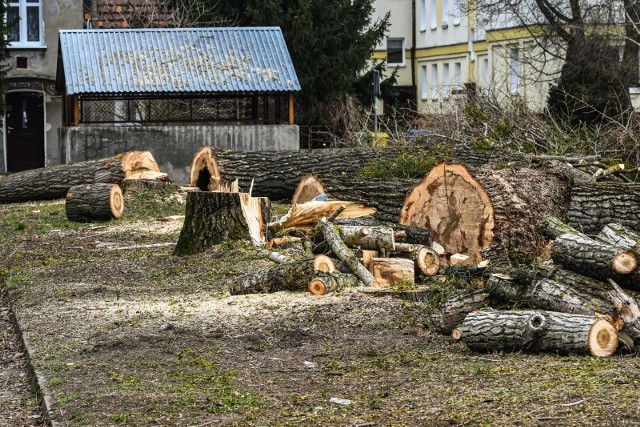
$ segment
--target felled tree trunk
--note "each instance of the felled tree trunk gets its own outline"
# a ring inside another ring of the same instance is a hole
[[[603,298],[597,297],[585,292],[578,288],[565,283],[548,279],[543,279],[536,282],[533,286],[530,292],[530,302],[540,309],[566,313],[581,314],[588,314],[592,315],[596,313],[605,314],[614,314],[615,310],[611,302]]]
[[[640,252],[640,234],[620,224],[611,223],[603,227],[603,228],[597,236],[597,240],[607,243],[625,250],[633,251],[637,257]]]
[[[265,235],[266,227],[271,215],[271,207],[269,199],[251,197],[246,193],[198,192],[192,192],[187,195],[185,220],[173,255],[190,255],[201,252],[214,245],[219,244],[226,240],[234,240],[249,239],[256,245],[261,245],[266,243]]]
[[[229,280],[228,285],[231,295],[249,294],[256,293],[269,293],[281,291],[306,291],[310,282],[316,274],[313,269],[313,260],[304,260],[287,263],[278,264],[273,267],[250,274],[240,276]]]
[[[329,273],[327,272],[316,272],[316,273],[312,280],[309,282],[308,287],[309,291],[315,295],[324,295],[341,290],[345,288],[362,286],[357,277],[352,274],[348,274],[336,272]]]
[[[469,349],[482,352],[497,351],[553,352],[587,354],[595,356],[607,357],[614,354],[618,345],[618,333],[615,327],[605,319],[592,316],[540,311],[483,311],[468,314],[460,327],[453,331],[453,337],[465,343]]]
[[[107,183],[122,185],[124,179],[132,174],[143,171],[150,171],[159,172],[159,168],[150,152],[146,151],[132,151],[109,158],[65,165],[54,166],[30,170],[9,175],[6,179],[0,181],[0,203],[10,203],[64,198],[71,187],[84,184]]]
[[[494,266],[499,259],[520,254],[539,255],[543,250],[547,240],[536,227],[541,220],[553,215],[560,216],[566,203],[566,198],[569,185],[565,178],[538,169],[506,169],[495,171],[488,168],[479,169],[473,173],[462,164],[450,164],[444,163],[433,167],[431,171],[413,190],[407,197],[401,212],[400,224],[429,228],[432,232],[434,239],[443,246],[448,254],[460,253],[470,256],[475,263],[485,259],[491,259]]]
[[[65,204],[65,212],[68,220],[74,222],[108,221],[112,219],[116,219],[122,216],[124,208],[124,201],[121,188],[117,184],[97,183],[98,184],[80,185],[72,187],[67,194]]]
[[[569,211],[569,224],[588,235],[597,235],[603,227],[610,223],[620,224],[635,231],[640,232],[640,183],[626,183],[604,182],[602,183],[576,185],[572,190]]]
[[[640,344],[640,309],[635,299],[626,294],[615,282],[610,280],[612,287],[608,294],[617,312],[624,321],[624,330],[633,340],[636,346]]]
[[[609,278],[624,286],[634,289],[640,289],[640,272],[638,268],[637,260],[633,253],[591,239],[587,237],[571,234],[564,234],[555,239],[551,249],[551,256],[555,264],[577,273],[603,281]]]
[[[396,179],[365,178],[352,173],[342,175],[309,175],[302,178],[291,201],[292,205],[304,203],[324,193],[329,200],[345,200],[359,202],[378,210],[372,215],[380,221],[399,222],[400,211],[407,195],[417,183],[419,179],[406,179],[402,180]]]
[[[379,251],[386,254],[395,250],[395,245],[394,230],[390,227],[382,227],[378,226],[374,227],[352,226],[344,225],[336,225],[336,228],[342,241],[349,247],[356,247],[362,250],[370,250]],[[324,236],[321,230],[315,230],[314,239],[317,247],[316,251],[325,251],[327,244],[324,240]]]
[[[309,150],[257,151],[250,152],[226,150],[210,147],[204,147],[197,152],[193,162],[190,177],[191,185],[204,188],[217,182],[228,182],[238,179],[241,191],[248,191],[253,182],[252,195],[268,197],[273,200],[290,200],[300,181],[300,177],[306,174],[317,174],[321,176],[341,173],[354,174],[363,166],[386,157],[398,155],[407,149],[350,148]],[[415,148],[413,152],[419,152],[421,148]]]
[[[446,299],[442,307],[438,325],[439,330],[443,333],[447,334],[452,332],[456,327],[460,325],[469,313],[488,307],[493,301],[492,296],[481,288],[473,291],[458,295],[453,296]]]
[[[336,218],[335,223],[339,225],[366,226],[388,226],[393,228],[395,233],[395,240],[401,242],[412,244],[425,245],[430,245],[432,242],[432,231],[427,228],[402,225],[397,223],[381,221],[371,216],[361,216],[363,217],[351,218]]]
[[[554,239],[563,234],[569,234],[582,235],[584,234],[570,226],[557,217],[552,216],[546,218],[539,224],[539,228],[542,234],[549,239]]]

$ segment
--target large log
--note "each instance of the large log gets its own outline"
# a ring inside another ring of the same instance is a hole
[[[572,190],[570,207],[568,213],[570,225],[589,235],[597,235],[603,227],[610,223],[620,224],[635,231],[640,232],[640,183],[625,183],[605,182],[601,183],[576,185]]]
[[[352,173],[344,175],[307,175],[301,179],[290,204],[294,205],[307,202],[323,194],[330,200],[345,200],[362,203],[369,207],[373,207],[377,210],[373,215],[377,220],[398,223],[400,216],[400,211],[407,195],[419,181],[419,179],[383,179],[365,178]]]
[[[541,309],[566,313],[581,314],[615,314],[614,307],[610,301],[603,297],[598,297],[583,291],[579,288],[564,283],[549,279],[543,279],[537,281],[531,289],[529,297],[532,304]]]
[[[248,274],[233,278],[228,281],[228,287],[231,295],[236,295],[258,293],[269,293],[281,291],[306,291],[310,282],[316,274],[313,269],[313,259],[306,259],[287,263],[278,264],[273,267],[250,274]]]
[[[226,240],[233,240],[250,239],[252,243],[259,246],[266,243],[266,229],[271,213],[271,206],[268,198],[254,198],[245,193],[203,192],[192,192],[187,194],[185,220],[173,255],[191,255],[205,250],[209,247],[221,243]]]
[[[159,172],[158,166],[150,152],[146,151],[132,151],[109,158],[29,170],[9,175],[4,180],[0,181],[0,203],[11,203],[40,200],[50,200],[64,198],[71,187],[77,185],[99,183],[108,183],[122,185],[124,178],[141,171],[148,171]]]
[[[362,167],[372,162],[407,151],[406,148],[397,149],[387,148],[350,148],[309,150],[255,151],[250,152],[227,150],[206,146],[201,148],[195,155],[190,176],[190,184],[205,190],[219,182],[238,180],[242,191],[248,191],[253,182],[252,195],[268,197],[273,200],[290,200],[294,193],[302,175],[314,173],[322,176],[336,174],[353,174]],[[422,149],[411,149],[414,153]]]
[[[640,344],[640,309],[636,300],[627,294],[613,281],[610,278],[609,281],[612,287],[608,294],[618,314],[624,320],[624,330],[633,340],[636,346]]]
[[[112,219],[116,219],[122,216],[124,208],[124,201],[121,188],[117,184],[99,183],[94,184],[72,186],[66,196],[65,207],[65,212],[68,220],[74,222],[108,221]]]
[[[491,311],[483,310],[468,314],[460,327],[453,331],[453,337],[465,343],[469,349],[483,352],[510,351],[574,353],[605,357],[613,355],[618,347],[618,333],[615,327],[607,320],[593,316],[540,311]]]
[[[597,240],[607,243],[625,250],[633,251],[636,256],[640,256],[640,233],[634,231],[620,224],[611,223],[605,226],[596,237]]]
[[[407,197],[400,216],[400,224],[429,228],[433,233],[434,240],[441,244],[449,254],[460,253],[470,256],[474,262],[490,258],[493,265],[498,265],[498,260],[523,254],[534,256],[542,253],[547,241],[537,228],[537,223],[550,216],[560,216],[565,208],[569,183],[567,179],[541,169],[506,169],[495,171],[485,167],[472,172],[463,165],[443,163],[434,167]]]
[[[451,333],[456,327],[460,325],[469,313],[485,308],[491,305],[494,301],[489,293],[482,289],[477,289],[472,291],[461,294],[448,297],[443,304],[441,310],[441,314],[438,318],[437,326],[440,332],[447,334]]]
[[[551,256],[555,264],[577,273],[603,281],[609,278],[624,286],[634,289],[640,289],[640,271],[636,257],[632,253],[610,245],[593,240],[587,237],[573,234],[564,234],[556,238],[551,248]]]
[[[362,216],[364,217],[350,218],[336,218],[335,223],[339,225],[368,226],[388,226],[393,228],[396,235],[395,240],[398,241],[411,244],[426,245],[430,245],[432,242],[432,231],[426,228],[420,227],[408,226],[390,222],[381,221],[371,216]]]

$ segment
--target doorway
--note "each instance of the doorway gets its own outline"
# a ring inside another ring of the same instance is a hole
[[[44,104],[44,98],[42,93],[36,92],[26,92],[10,92],[6,94],[7,111],[5,123],[6,131],[6,146],[7,172],[16,172],[43,167],[45,166]]]

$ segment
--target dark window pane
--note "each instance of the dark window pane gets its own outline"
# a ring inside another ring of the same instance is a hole
[[[35,42],[40,41],[40,24],[39,7],[27,7],[27,41],[31,42]]]
[[[19,11],[18,7],[9,7],[7,13],[7,24],[12,25],[8,32],[7,36],[9,41],[13,41],[20,42],[20,28],[19,15]]]
[[[387,39],[387,63],[392,64],[400,64],[404,63],[404,58],[403,45],[404,39]]]

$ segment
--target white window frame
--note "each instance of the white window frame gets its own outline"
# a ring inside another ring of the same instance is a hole
[[[19,37],[20,41],[12,41],[8,46],[9,49],[14,48],[46,48],[44,37],[43,4],[43,0],[38,0],[27,2],[27,0],[14,0],[9,2],[8,7],[17,7],[20,20],[14,24],[19,27]],[[27,41],[28,35],[27,8],[38,7],[39,29],[39,41]]]
[[[459,26],[461,22],[460,0],[452,0],[453,2],[453,10],[452,17],[453,25],[455,26]]]
[[[454,71],[453,82],[455,86],[455,89],[462,89],[462,73],[461,62],[455,62],[454,65]]]
[[[432,100],[437,100],[438,98],[438,65],[436,64],[432,64],[431,67],[431,78],[430,82],[431,90],[431,96]]]
[[[405,39],[403,38],[387,38],[387,65],[392,66],[396,66],[401,67],[406,65],[406,54]],[[389,41],[401,41],[402,43],[402,49],[401,54],[402,62],[399,63],[395,63],[389,62],[388,57],[388,45]]]
[[[427,29],[427,8],[426,1],[428,0],[420,0],[419,7],[419,31],[424,33]]]
[[[485,94],[489,94],[490,82],[489,58],[483,58],[482,64],[483,68],[483,79],[484,87],[483,89]]]
[[[423,100],[427,100],[428,98],[428,87],[429,85],[428,80],[427,65],[421,65],[421,99]]]
[[[442,83],[443,91],[443,97],[444,99],[448,99],[450,94],[450,90],[449,69],[449,63],[444,63],[443,66],[443,74],[442,79],[443,85]]]
[[[509,86],[509,91],[512,95],[516,95],[519,93],[520,83],[520,71],[521,67],[520,58],[519,59],[520,53],[519,48],[515,47],[509,48],[509,65],[510,69]]]
[[[431,30],[436,30],[437,28],[437,0],[430,0],[430,26]]]
[[[449,0],[442,0],[442,20],[441,24],[442,28],[446,28],[448,27],[449,9]]]

